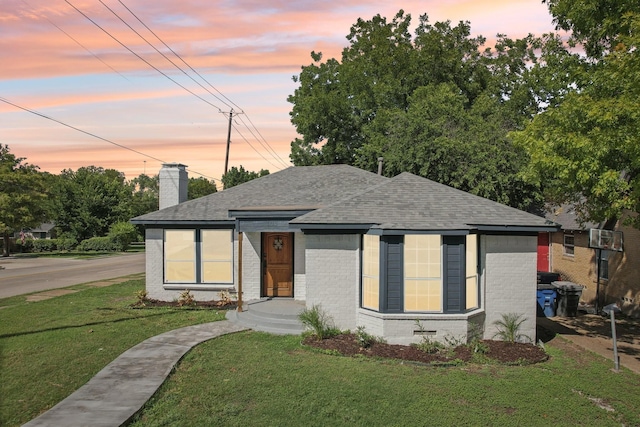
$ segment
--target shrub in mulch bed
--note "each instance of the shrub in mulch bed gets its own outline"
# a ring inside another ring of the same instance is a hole
[[[543,349],[533,344],[515,343],[501,341],[485,340],[481,342],[486,351],[475,354],[470,346],[461,345],[454,348],[433,353],[429,353],[413,346],[395,345],[377,342],[372,343],[369,348],[362,348],[358,343],[354,334],[341,334],[329,338],[319,339],[313,335],[305,337],[303,344],[313,347],[335,352],[345,356],[362,356],[397,359],[428,364],[443,364],[491,360],[499,363],[524,365],[542,362],[547,360],[548,356]]]

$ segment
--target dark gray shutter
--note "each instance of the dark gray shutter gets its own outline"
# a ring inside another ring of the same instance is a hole
[[[404,236],[381,236],[381,273],[380,312],[401,312],[404,310],[403,305],[403,245]]]
[[[466,308],[465,267],[465,236],[443,236],[443,282],[444,312],[449,313],[459,313],[464,312]]]

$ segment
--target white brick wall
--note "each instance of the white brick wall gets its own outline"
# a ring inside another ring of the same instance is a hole
[[[174,163],[170,163],[168,164],[163,164],[159,174],[159,209],[163,209],[167,207],[173,206],[186,201],[187,200],[188,182],[188,176],[185,165]]]
[[[334,319],[337,328],[355,330],[356,324],[356,314],[359,303],[358,294],[359,290],[360,262],[360,235],[306,235],[306,306],[310,307],[315,304],[320,304],[323,310]]]
[[[511,313],[522,314],[526,321],[522,324],[520,332],[535,340],[536,330],[536,284],[537,240],[536,236],[483,236],[481,243],[481,255],[483,260],[484,270],[482,279],[484,284],[484,304],[486,315],[485,338],[492,338],[497,330],[493,323],[501,318],[502,314]]]
[[[249,232],[244,233],[243,246],[243,300],[248,301],[260,298],[261,290],[261,233],[257,232]]]
[[[370,334],[375,336],[384,337],[388,343],[407,345],[421,342],[423,336],[417,333],[421,327],[427,332],[430,339],[445,342],[445,337],[467,340],[470,329],[470,322],[481,322],[484,314],[481,310],[470,313],[459,315],[431,314],[388,314],[378,313],[363,309],[358,310],[358,326],[365,326],[365,330]],[[420,327],[415,321],[420,321]]]
[[[153,229],[147,228],[145,232],[146,285],[146,289],[148,293],[148,297],[152,299],[165,300],[168,298],[164,295],[163,282],[163,240],[164,234],[163,229]],[[167,299],[172,301],[172,298]]]

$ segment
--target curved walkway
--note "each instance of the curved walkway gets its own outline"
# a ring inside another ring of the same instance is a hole
[[[110,426],[120,426],[134,416],[153,395],[171,372],[178,361],[195,345],[219,336],[247,329],[228,321],[220,321],[176,329],[148,339],[125,352],[103,369],[86,384],[54,407],[29,422],[24,426]]]

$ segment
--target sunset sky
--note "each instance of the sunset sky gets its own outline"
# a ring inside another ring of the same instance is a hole
[[[323,51],[324,58],[339,57],[351,25],[359,18],[368,19],[379,13],[390,20],[400,8],[411,14],[416,24],[420,15],[427,12],[431,22],[470,20],[473,35],[482,34],[490,41],[500,32],[516,38],[531,33],[538,35],[554,29],[547,7],[538,0],[343,1],[169,0],[4,0],[0,1],[0,143],[9,145],[11,152],[50,173],[92,165],[118,169],[130,179],[144,172],[155,175],[163,162],[178,162],[188,165],[191,177],[220,178],[224,171],[228,116],[230,109],[241,113],[234,123],[229,164],[252,170],[269,169],[272,173],[289,165],[290,143],[297,135],[289,120],[290,105],[285,99],[297,88],[291,77],[311,62],[310,51]],[[118,16],[204,86],[208,91],[180,72],[123,23]],[[7,101],[112,142],[106,142],[3,102]],[[205,78],[204,82],[168,50],[140,21]],[[164,73],[159,73],[117,42],[114,38]],[[138,151],[126,150],[113,143]]]

